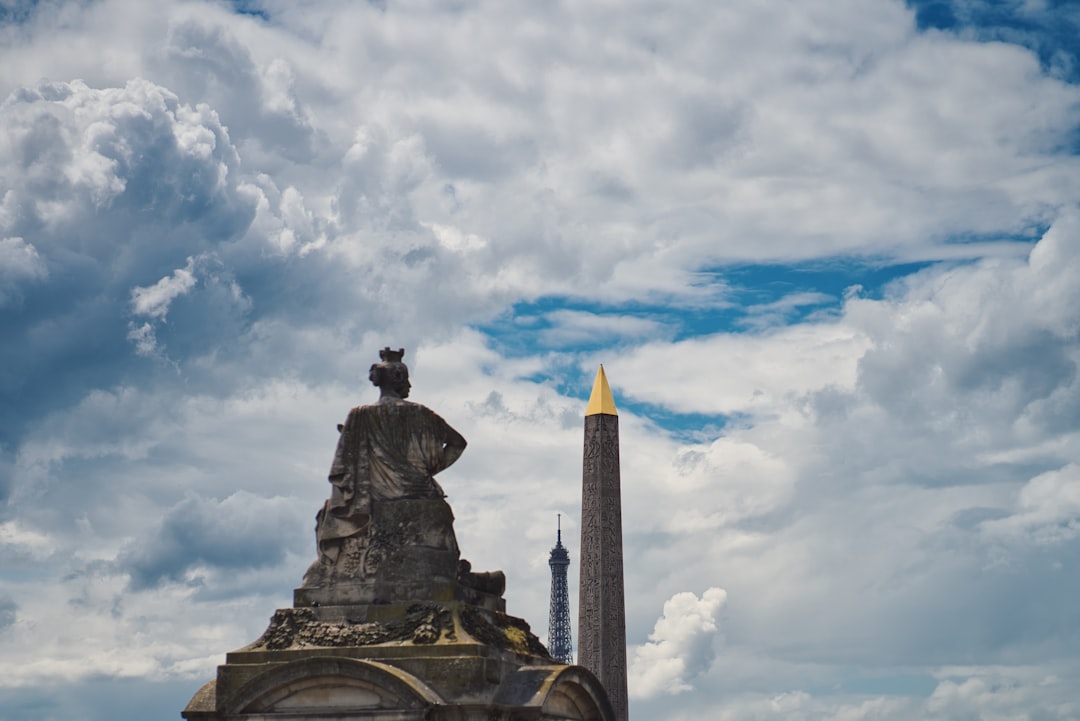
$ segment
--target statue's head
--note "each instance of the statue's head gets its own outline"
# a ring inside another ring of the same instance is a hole
[[[373,384],[381,389],[383,396],[396,396],[403,399],[408,397],[411,386],[409,381],[408,368],[402,361],[404,354],[404,349],[393,350],[387,347],[379,351],[381,362],[372,365],[369,373],[369,377]]]

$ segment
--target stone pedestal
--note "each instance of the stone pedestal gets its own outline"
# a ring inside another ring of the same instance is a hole
[[[228,654],[216,677],[197,692],[181,715],[189,721],[349,721],[522,721],[533,720],[612,721],[613,712],[601,685],[591,673],[581,667],[564,665],[552,660],[523,620],[460,601],[282,609],[275,614],[267,631],[253,644]]]

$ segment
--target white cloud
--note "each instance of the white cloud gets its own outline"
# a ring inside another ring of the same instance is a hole
[[[727,592],[718,588],[709,588],[699,598],[691,592],[676,593],[664,605],[663,614],[657,621],[648,643],[634,648],[628,671],[628,686],[633,698],[649,698],[659,694],[676,694],[690,690],[692,681],[707,670],[713,657],[712,645],[719,630],[719,614],[726,602]]]
[[[1080,535],[1080,464],[1071,463],[1061,468],[1041,474],[1029,480],[1018,492],[1015,513],[1004,518],[983,522],[982,528],[990,537],[999,536],[1011,537],[1017,541],[1028,539],[1041,543],[1059,543],[1067,541]]]
[[[430,228],[440,243],[451,251],[466,253],[482,249],[489,244],[487,240],[477,235],[463,232],[459,229],[452,226],[447,226],[436,223],[423,223]]]
[[[222,219],[239,210],[224,184],[231,165],[236,165],[235,155],[217,115],[205,105],[194,107],[181,104],[173,93],[144,79],[131,79],[119,87],[96,89],[81,81],[45,82],[34,88],[22,88],[8,97],[0,108],[0,115],[9,138],[0,146],[7,168],[0,175],[0,186],[10,193],[14,216],[8,223],[15,228],[31,228],[39,222],[49,229],[65,230],[106,208],[119,211],[132,204],[148,206],[174,222]],[[101,251],[105,242],[79,238],[87,251]],[[66,235],[52,242],[76,240]]]
[[[757,335],[727,334],[694,337],[672,343],[649,343],[636,347],[609,364],[612,383],[637,399],[685,413],[723,414],[746,413],[768,414],[789,406],[796,397],[827,388],[850,389],[855,385],[857,363],[870,344],[868,338],[856,328],[841,323],[821,323],[790,326]],[[662,378],[653,378],[660,367],[666,369]]]
[[[942,669],[941,678],[927,700],[905,695],[852,694],[841,691],[819,695],[798,691],[764,694],[736,690],[720,704],[692,707],[688,712],[670,708],[670,702],[656,708],[654,717],[663,721],[687,721],[705,716],[723,721],[764,721],[796,718],[807,721],[955,721],[959,719],[977,719],[989,721],[1011,721],[1017,719],[1070,719],[1076,712],[1077,706],[1066,683],[1053,675],[1045,675],[1030,667],[971,667],[963,669]]]
[[[13,563],[18,560],[37,562],[47,559],[55,550],[55,540],[48,535],[35,530],[22,527],[17,521],[12,520],[0,524],[0,547],[4,548],[5,557]]]
[[[662,321],[630,315],[614,314],[601,314],[570,310],[559,310],[544,314],[544,320],[551,326],[540,331],[541,342],[545,345],[555,347],[585,344],[623,342],[630,342],[670,335],[675,331]]]
[[[140,325],[130,324],[127,338],[135,344],[135,350],[137,355],[151,357],[157,355],[159,348],[154,328],[149,322],[145,322]]]
[[[1067,719],[1080,711],[1080,705],[1071,695],[1062,679],[1054,673],[1030,667],[1008,668],[955,669],[956,674],[950,678],[943,678],[926,703],[928,718],[946,720],[961,718],[977,718],[992,721],[1033,718]]]
[[[752,327],[761,328],[782,324],[791,313],[803,307],[827,304],[834,300],[831,296],[822,293],[812,292],[799,292],[786,295],[777,300],[764,304],[749,306],[745,309],[748,315],[747,324]]]
[[[188,257],[186,267],[178,268],[169,276],[164,276],[151,286],[133,288],[131,292],[131,300],[132,310],[134,314],[162,320],[166,318],[170,304],[177,298],[188,293],[196,285],[195,266],[195,258]]]

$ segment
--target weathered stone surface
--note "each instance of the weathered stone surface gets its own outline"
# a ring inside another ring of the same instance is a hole
[[[400,361],[405,351],[385,349],[380,354],[382,361],[371,367],[370,378],[380,389],[379,403],[352,408],[342,427],[329,474],[331,494],[317,515],[316,532],[318,557],[305,574],[301,589],[331,589],[339,584],[372,586],[373,601],[423,600],[427,589],[411,582],[418,577],[452,580],[457,576],[459,553],[453,529],[453,515],[434,476],[455,462],[467,446],[464,438],[438,415],[424,406],[406,401],[411,388],[406,365]]]
[[[275,662],[249,665],[235,664],[221,667],[218,680],[205,685],[182,714],[190,721],[311,721],[332,719],[362,721],[611,721],[613,712],[602,688],[591,673],[580,667],[557,664],[523,665],[513,657],[478,645],[472,654],[444,648],[452,653],[383,658],[355,649],[338,656],[305,655],[301,652],[278,652]]]
[[[352,623],[347,620],[338,623],[320,621],[312,609],[281,609],[275,613],[262,637],[248,648],[253,649],[279,650],[292,648],[364,646],[397,641],[418,644],[433,644],[445,634],[450,639],[457,638],[450,609],[432,604],[415,604],[410,606],[404,618],[388,621]]]
[[[264,636],[248,647],[229,653],[215,681],[201,688],[183,714],[188,720],[260,719],[271,712],[276,720],[320,699],[318,715],[299,715],[294,718],[326,718],[334,712],[351,719],[400,718],[386,713],[412,711],[418,697],[430,715],[415,718],[456,720],[543,719],[551,718],[610,721],[604,714],[606,699],[598,682],[584,669],[557,664],[545,651],[524,621],[463,603],[373,607],[363,609],[364,623],[320,623],[316,609],[288,609],[277,612]],[[408,682],[403,687],[381,675],[384,671]],[[375,670],[348,664],[348,660],[375,664]],[[358,684],[359,677],[374,679],[375,687]],[[387,696],[387,684],[398,690]]]
[[[621,491],[618,417],[602,366],[596,380],[584,424],[583,473],[582,493],[578,641],[578,663],[597,675],[607,691],[619,721],[627,721],[628,706],[621,512]]]
[[[395,643],[402,644],[427,645],[438,643],[479,643],[525,656],[535,656],[546,662],[552,661],[545,648],[522,619],[461,602],[447,604],[421,603],[372,606],[337,607],[334,614],[322,614],[323,608],[304,608],[280,609],[272,616],[269,627],[259,639],[242,650],[246,652],[315,648],[353,647]]]
[[[402,499],[370,503],[370,525],[365,536],[344,539],[335,563],[325,562],[325,556],[308,571],[304,584],[296,593],[295,600],[298,605],[326,604],[385,603],[406,600],[451,600],[447,590],[457,579],[460,558],[452,528],[453,515],[449,505],[443,499]]]
[[[494,611],[504,611],[505,576],[500,572],[477,573],[460,555],[453,527],[453,514],[434,475],[452,464],[466,448],[466,440],[439,416],[423,406],[406,401],[411,389],[407,368],[401,361],[404,351],[385,349],[380,353],[382,361],[372,366],[370,378],[381,390],[378,404],[354,407],[342,427],[330,472],[331,494],[317,516],[317,558],[294,593],[295,607],[351,606],[419,601],[466,601]]]

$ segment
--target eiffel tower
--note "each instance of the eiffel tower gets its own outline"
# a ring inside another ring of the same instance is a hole
[[[568,551],[561,543],[561,513],[559,516],[556,546],[550,551],[549,564],[552,574],[548,635],[549,652],[553,658],[567,664],[573,664],[573,654],[567,580],[567,569],[570,563]]]

